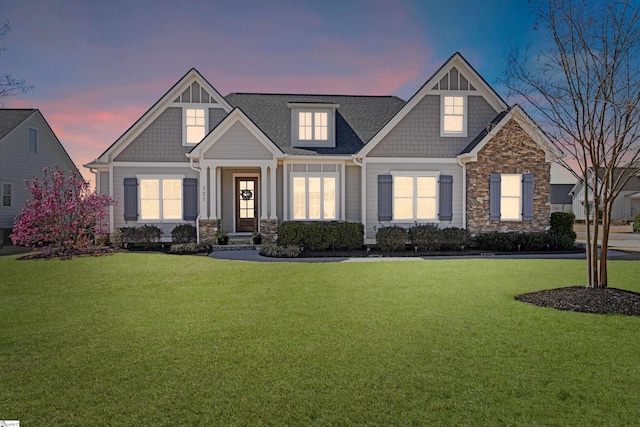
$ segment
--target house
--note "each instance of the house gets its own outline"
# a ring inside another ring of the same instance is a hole
[[[571,192],[575,185],[576,184],[551,184],[551,191],[550,195],[551,207],[551,212],[572,212],[573,208],[572,204],[573,202]]]
[[[618,180],[625,173],[631,175],[630,179],[622,188],[612,207],[611,220],[630,220],[640,213],[640,168],[633,167],[625,168],[621,167],[613,169],[613,179]],[[585,186],[581,180],[573,186],[570,192],[572,197],[572,208],[577,220],[584,220],[586,215],[585,210]],[[601,171],[598,179],[601,184],[605,172]],[[588,172],[591,180],[593,177],[593,172],[591,167]],[[592,199],[592,191],[588,190],[588,199]],[[593,200],[590,200],[591,209],[593,209]]]
[[[14,224],[14,218],[21,213],[24,205],[30,195],[27,190],[26,180],[32,179],[36,176],[41,176],[45,167],[51,168],[57,165],[62,169],[77,172],[79,171],[39,110],[35,109],[0,109],[0,189],[2,193],[2,200],[0,204],[0,234],[4,243],[10,244],[9,235]]]
[[[560,153],[519,105],[509,107],[458,52],[448,59],[408,102],[393,96],[318,95],[233,93],[223,97],[196,69],[190,70],[98,158],[85,166],[95,172],[98,191],[114,197],[117,203],[109,212],[110,228],[156,223],[167,237],[174,226],[185,221],[198,227],[199,240],[212,240],[219,228],[233,236],[259,231],[267,242],[276,236],[278,225],[284,221],[347,221],[364,223],[366,244],[374,243],[378,228],[392,224],[436,223],[440,227],[465,227],[473,233],[488,231],[540,231],[548,229],[550,212],[550,164]]]

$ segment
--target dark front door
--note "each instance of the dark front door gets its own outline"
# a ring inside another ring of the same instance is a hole
[[[251,178],[237,177],[235,182],[236,194],[236,232],[250,232],[257,231],[257,210],[258,206],[257,191],[257,178]]]

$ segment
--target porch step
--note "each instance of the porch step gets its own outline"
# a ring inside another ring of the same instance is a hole
[[[249,244],[242,244],[230,243],[227,245],[213,245],[212,248],[213,251],[222,251],[243,250],[256,250],[256,246]]]

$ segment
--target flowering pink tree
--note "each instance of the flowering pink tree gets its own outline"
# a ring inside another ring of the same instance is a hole
[[[42,177],[36,177],[28,183],[28,189],[31,194],[31,199],[27,201],[14,227],[11,238],[14,244],[31,248],[46,247],[55,251],[70,254],[75,249],[85,247],[91,244],[95,236],[106,233],[104,220],[106,212],[105,208],[113,203],[113,198],[91,191],[89,182],[85,181],[77,172],[73,172],[68,176],[56,166],[51,172],[45,167]]]

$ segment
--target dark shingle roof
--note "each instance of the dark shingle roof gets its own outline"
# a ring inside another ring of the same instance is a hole
[[[499,124],[502,119],[508,114],[508,111],[502,111],[491,121],[487,127],[483,128],[483,130],[464,148],[460,154],[470,153],[485,137],[490,131],[492,129]]]
[[[0,109],[0,139],[7,135],[12,130],[21,123],[35,111],[34,109]]]
[[[573,188],[575,184],[551,184],[550,200],[551,204],[572,204],[572,198],[569,193]]]
[[[302,155],[346,155],[356,153],[406,102],[396,96],[363,96],[329,95],[272,94],[233,93],[224,97],[232,106],[240,108],[284,153]],[[291,146],[291,109],[286,105],[289,103],[306,103],[339,104],[336,114],[336,148],[295,148]]]

